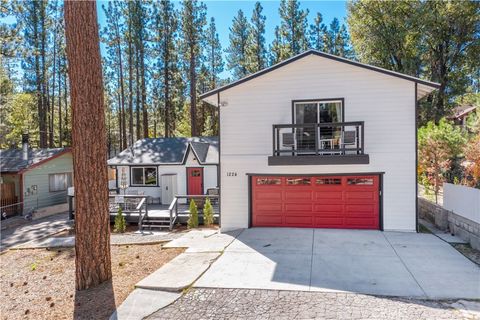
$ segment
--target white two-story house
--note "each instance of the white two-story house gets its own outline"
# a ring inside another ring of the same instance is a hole
[[[235,82],[200,95],[203,101],[219,107],[220,121],[220,201],[222,230],[252,227],[300,227],[365,229],[415,231],[417,226],[416,147],[416,116],[418,101],[437,88],[439,84],[316,51],[311,50]]]

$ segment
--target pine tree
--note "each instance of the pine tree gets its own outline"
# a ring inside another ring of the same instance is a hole
[[[220,79],[220,74],[224,69],[224,64],[222,54],[222,48],[216,28],[215,23],[215,19],[212,17],[208,26],[205,53],[205,76],[206,85],[202,93],[216,88]],[[204,110],[205,117],[203,125],[202,136],[210,136],[218,134],[218,123],[217,108],[206,103],[202,103],[202,107]]]
[[[317,50],[321,51],[325,51],[325,38],[327,34],[327,28],[323,22],[323,18],[321,14],[322,13],[317,13],[317,14],[314,20],[314,23],[310,25],[310,47]]]
[[[95,2],[65,1],[65,18],[67,46],[67,53],[69,68],[69,78],[72,90],[71,96],[74,114],[73,121],[73,152],[75,179],[74,184],[77,191],[75,197],[76,212],[75,219],[75,243],[76,289],[81,290],[96,286],[112,278],[110,247],[110,233],[108,211],[108,191],[105,187],[108,183],[107,168],[105,164],[107,152],[106,145],[103,90],[102,71],[97,19]]]
[[[182,4],[182,9],[181,14],[182,18],[181,27],[181,31],[183,62],[185,64],[187,77],[189,84],[190,107],[191,127],[191,135],[195,136],[199,135],[197,120],[197,73],[198,73],[202,63],[202,49],[204,45],[204,28],[206,24],[206,5],[195,0],[185,0]]]
[[[22,63],[22,68],[24,72],[25,82],[25,88],[27,92],[34,92],[36,96],[39,127],[39,147],[44,148],[48,146],[48,135],[47,116],[49,109],[47,104],[48,100],[47,71],[46,57],[47,41],[47,29],[50,23],[49,16],[47,12],[47,2],[43,0],[41,1],[33,1],[25,2],[22,9],[17,12],[17,20],[24,22],[22,32],[24,40],[24,49],[22,53],[23,62]]]
[[[278,27],[275,27],[275,37],[271,45],[270,46],[270,64],[273,65],[278,63],[288,58],[289,57],[289,53],[287,45],[285,44],[281,35],[280,27],[276,26]]]
[[[187,222],[187,225],[189,229],[193,228],[197,228],[199,224],[198,217],[198,211],[197,206],[194,200],[192,199],[190,200],[189,211],[189,218]]]
[[[300,10],[300,3],[296,0],[281,0],[280,4],[279,13],[281,18],[280,33],[281,36],[284,40],[285,50],[289,58],[290,57],[296,55],[308,49],[307,30],[307,22],[308,10]]]
[[[205,62],[208,72],[209,81],[209,85],[208,90],[212,90],[217,86],[219,78],[220,73],[224,71],[224,64],[222,54],[222,49],[218,34],[216,28],[215,24],[215,20],[212,16],[208,27],[205,51]]]
[[[178,37],[177,29],[179,24],[176,17],[178,13],[174,9],[173,3],[169,1],[154,2],[154,11],[153,15],[155,20],[155,29],[153,33],[156,34],[156,42],[155,49],[158,54],[157,64],[158,72],[158,88],[161,95],[158,100],[163,100],[163,109],[158,111],[163,115],[164,129],[164,137],[171,137],[174,133],[174,124],[176,120],[173,99],[174,101],[174,91],[172,87],[174,86],[174,73],[178,72],[178,58],[175,45]]]
[[[113,79],[116,79],[116,88],[115,93],[118,97],[119,102],[117,110],[120,141],[119,149],[124,150],[127,146],[126,132],[125,103],[125,98],[123,62],[123,41],[122,36],[125,32],[123,24],[121,20],[121,9],[119,1],[108,2],[107,8],[103,5],[102,7],[105,13],[107,26],[106,24],[103,33],[105,42],[107,46],[107,61],[106,65],[114,70]]]
[[[226,51],[227,53],[227,65],[228,69],[232,71],[234,78],[238,79],[243,77],[248,74],[247,63],[247,48],[250,29],[250,25],[244,14],[242,10],[239,10],[236,16],[234,17],[230,31],[229,40],[230,38],[230,44]]]
[[[247,58],[247,72],[252,73],[259,71],[263,69],[267,66],[267,51],[265,43],[265,23],[266,17],[262,14],[263,8],[260,3],[261,2],[256,2],[252,15],[251,22],[250,30],[246,52]]]

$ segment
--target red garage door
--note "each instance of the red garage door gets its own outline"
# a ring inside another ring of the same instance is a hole
[[[316,176],[312,177],[284,176],[252,176],[252,210],[253,226],[286,227],[346,228],[351,229],[379,229],[379,176],[362,176]]]

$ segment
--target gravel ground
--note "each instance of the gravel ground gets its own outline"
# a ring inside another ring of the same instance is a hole
[[[262,290],[228,289],[192,289],[171,305],[154,313],[147,319],[262,319],[273,319],[277,320],[288,319],[371,319],[393,320],[430,319],[475,319],[471,316],[463,314],[450,306],[453,301],[431,301],[425,300],[372,296],[359,294],[306,292]]]
[[[40,249],[10,250],[0,256],[0,319],[7,319],[107,319],[122,302],[134,288],[136,283],[181,253],[184,249],[162,249],[160,244],[152,245],[128,245],[111,247],[113,279],[93,289],[81,291],[75,291],[75,254],[73,248],[65,248],[50,250]]]

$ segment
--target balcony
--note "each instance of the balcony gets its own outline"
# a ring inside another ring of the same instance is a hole
[[[364,153],[364,121],[357,121],[355,122],[323,123],[301,124],[274,124],[272,140],[273,142],[273,155],[268,158],[268,164],[272,166],[285,165],[332,165],[355,164],[369,164],[369,156]]]

